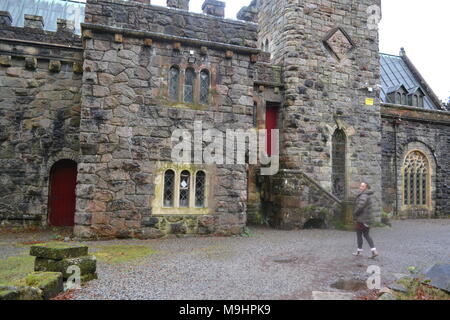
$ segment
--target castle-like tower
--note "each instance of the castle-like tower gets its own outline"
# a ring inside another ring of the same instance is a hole
[[[284,100],[278,111],[278,126],[281,131],[281,163],[283,171],[275,180],[277,194],[273,200],[280,219],[285,221],[287,216],[306,216],[297,222],[302,225],[310,215],[316,216],[321,210],[314,209],[298,214],[305,206],[338,207],[336,199],[343,203],[354,196],[361,182],[369,183],[376,196],[376,212],[380,212],[381,190],[381,176],[380,83],[379,43],[377,23],[381,17],[380,0],[338,0],[325,2],[313,0],[258,0],[259,44],[264,51],[270,52],[273,64],[282,67],[282,80],[284,87]],[[310,182],[301,183],[299,189],[299,181],[305,180]]]

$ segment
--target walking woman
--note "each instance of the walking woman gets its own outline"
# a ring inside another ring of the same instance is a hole
[[[356,222],[357,242],[358,247],[357,252],[352,255],[361,256],[363,252],[363,236],[369,244],[372,254],[371,258],[374,258],[378,256],[378,252],[370,235],[370,228],[373,222],[372,201],[372,195],[375,193],[369,189],[372,189],[368,183],[361,183],[359,190],[360,192],[355,201],[354,218]]]

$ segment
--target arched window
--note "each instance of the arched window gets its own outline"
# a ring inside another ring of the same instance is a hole
[[[208,70],[202,70],[200,74],[200,103],[203,104],[207,104],[209,103],[209,99],[210,79],[210,75]]]
[[[180,70],[177,66],[173,66],[170,68],[169,77],[169,97],[171,100],[178,101],[179,99],[179,90]]]
[[[173,207],[174,205],[174,193],[175,179],[175,175],[174,171],[170,170],[169,170],[165,172],[164,179],[164,206],[167,207]]]
[[[189,207],[189,203],[190,185],[190,172],[186,170],[182,172],[180,178],[180,197],[179,206],[185,208]]]
[[[418,151],[411,152],[405,160],[403,168],[403,185],[404,205],[409,206],[423,206],[427,205],[428,191],[429,186],[428,179],[430,174],[429,169],[429,164],[428,160],[424,154]]]
[[[346,173],[346,136],[344,131],[340,129],[337,129],[334,134],[332,138],[332,185],[333,193],[338,199],[344,200],[346,195],[346,179],[345,181]]]
[[[204,208],[205,206],[205,189],[206,177],[205,172],[201,171],[200,171],[196,173],[195,188],[195,204],[197,208]]]
[[[184,102],[187,103],[194,103],[194,99],[195,79],[195,72],[192,68],[187,68],[185,74],[184,97]]]

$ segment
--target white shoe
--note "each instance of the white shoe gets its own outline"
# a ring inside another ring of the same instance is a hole
[[[363,254],[362,255],[363,251],[361,250],[356,251],[358,252],[353,253],[353,256],[362,256]]]

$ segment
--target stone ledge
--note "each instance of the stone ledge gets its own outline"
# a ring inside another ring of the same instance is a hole
[[[89,255],[88,254],[88,247],[81,245],[59,244],[43,244],[39,245],[35,245],[30,248],[30,255],[36,257],[56,260],[60,260],[68,258],[75,258]]]
[[[260,49],[250,47],[228,44],[224,43],[198,39],[176,36],[160,33],[141,30],[137,30],[131,29],[106,26],[87,23],[80,24],[83,29],[107,32],[115,34],[120,34],[129,35],[138,38],[149,38],[173,42],[179,42],[186,43],[191,45],[204,46],[217,49],[224,51],[231,50],[235,52],[239,52],[251,54],[258,54],[260,51]]]

